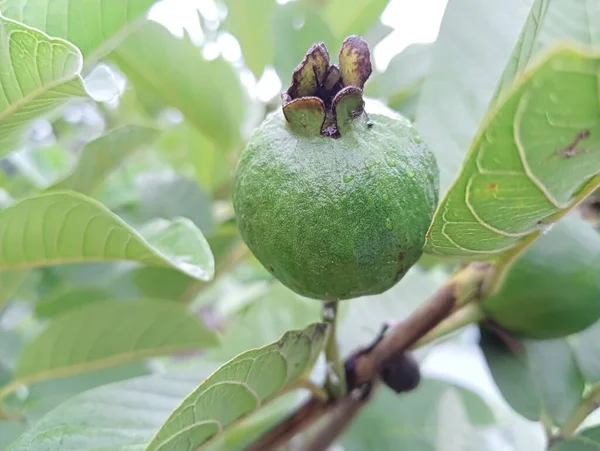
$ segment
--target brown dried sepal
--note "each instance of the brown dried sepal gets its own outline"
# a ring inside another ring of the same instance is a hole
[[[326,115],[325,106],[320,98],[311,96],[294,99],[284,104],[283,108],[284,116],[292,128],[297,132],[304,135],[313,136],[319,135],[325,121]]]
[[[292,99],[308,96],[313,96],[318,94],[318,90],[325,80],[329,67],[329,54],[324,44],[320,43],[312,46],[307,53],[302,62],[295,68],[292,78],[292,84],[288,92]]]
[[[357,36],[351,36],[344,41],[340,54],[339,66],[330,65],[328,51],[323,43],[314,44],[293,73],[291,84],[287,91],[282,93],[283,109],[286,119],[293,129],[309,135],[319,135],[338,138],[348,130],[352,121],[364,112],[363,88],[372,71],[369,48],[365,41]],[[317,132],[317,123],[321,124]],[[311,99],[300,102],[303,99]]]
[[[350,36],[344,40],[339,56],[339,62],[342,81],[345,86],[355,86],[363,89],[365,84],[372,72],[372,67],[370,59],[370,52],[367,43],[361,38],[357,36]]]
[[[332,107],[337,127],[340,133],[343,134],[349,126],[353,119],[359,116],[363,113],[364,109],[363,91],[359,88],[355,86],[347,86],[340,91],[334,98]]]

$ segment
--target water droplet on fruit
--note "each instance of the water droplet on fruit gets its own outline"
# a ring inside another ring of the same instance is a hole
[[[351,182],[354,178],[354,176],[350,174],[347,174],[343,176],[343,180],[346,184],[347,183]]]
[[[389,167],[394,167],[396,166],[396,162],[393,160],[389,160],[387,163]]]
[[[413,178],[415,174],[414,173],[413,171],[409,170],[406,173],[407,177],[411,179]]]
[[[391,231],[393,228],[393,224],[391,219],[389,218],[387,218],[385,222],[385,225],[386,229]]]
[[[423,141],[422,140],[420,136],[419,135],[415,135],[413,138],[414,143],[419,144]]]

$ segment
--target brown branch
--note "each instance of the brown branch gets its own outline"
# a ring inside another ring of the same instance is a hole
[[[305,446],[301,448],[304,451],[326,451],[347,428],[353,421],[362,408],[368,403],[370,396],[376,387],[365,386],[355,390],[335,404],[335,408],[331,412],[329,420]]]
[[[321,418],[334,407],[334,404],[315,397],[312,397],[296,411],[266,433],[246,449],[246,451],[274,451],[286,443],[299,432],[309,427]]]
[[[377,383],[382,370],[386,364],[409,349],[443,320],[459,305],[464,305],[480,296],[482,291],[482,287],[491,268],[489,264],[474,263],[464,268],[456,274],[423,305],[409,316],[405,321],[398,323],[371,347],[353,354],[345,362],[351,363],[352,371],[350,394],[334,401],[327,402],[313,397],[294,413],[270,430],[246,450],[251,451],[268,451],[275,450],[328,413],[333,413],[333,418],[317,437],[324,442],[334,441],[368,400],[363,397],[357,399],[352,393],[368,389]],[[320,443],[315,439],[307,450],[320,450]]]
[[[454,283],[444,286],[425,304],[418,309],[404,321],[394,326],[370,352],[359,355],[354,362],[354,386],[358,387],[375,379],[379,374],[384,363],[400,353],[410,348],[421,337],[431,330],[451,312],[456,302]]]

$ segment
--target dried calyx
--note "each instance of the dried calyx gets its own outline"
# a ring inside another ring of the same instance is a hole
[[[283,112],[287,121],[295,131],[310,136],[322,135],[326,137],[339,138],[348,130],[350,123],[364,112],[363,87],[372,72],[369,49],[367,43],[359,36],[350,36],[344,40],[339,56],[339,67],[330,63],[329,54],[323,43],[315,44],[311,47],[303,60],[294,71],[290,88],[282,94]]]

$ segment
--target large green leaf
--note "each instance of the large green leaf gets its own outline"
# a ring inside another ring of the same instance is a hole
[[[139,451],[156,448],[156,440],[172,426],[192,426],[193,418],[183,416],[179,425],[173,423],[171,419],[180,412],[195,415],[199,423],[196,428],[188,427],[187,433],[202,430],[202,416],[229,413],[231,420],[236,422],[244,414],[245,400],[240,388],[260,396],[286,388],[291,388],[298,378],[311,369],[314,360],[323,346],[327,330],[325,325],[315,324],[302,331],[292,331],[287,333],[278,341],[266,347],[245,352],[220,368],[198,386],[207,375],[206,366],[193,365],[188,369],[173,371],[164,374],[137,378],[96,388],[71,399],[48,414],[15,442],[8,450],[13,451],[61,451],[72,448]],[[212,396],[219,395],[220,391],[229,391],[233,397],[219,397],[219,402],[211,405],[204,404]],[[258,400],[251,394],[254,407]],[[182,406],[188,405],[188,410],[182,411]],[[182,432],[179,436],[183,439],[186,433]],[[263,405],[272,398],[264,399]],[[195,446],[195,442],[185,442]],[[167,449],[179,449],[174,446]]]
[[[469,421],[467,409],[459,394],[455,389],[448,389],[441,397],[437,411],[437,426],[435,435],[436,439],[436,451],[463,451],[469,448],[473,443],[474,429]]]
[[[164,27],[156,22],[148,21],[124,40],[120,44],[110,56],[135,86],[154,95],[167,104],[180,110],[189,122],[226,149],[230,148],[239,143],[244,115],[244,104],[240,82],[232,66],[221,58],[211,61],[203,60],[200,49],[194,45],[187,36],[179,40]]]
[[[228,159],[226,153],[219,149],[210,139],[188,123],[184,122],[164,133],[157,144],[161,156],[176,169],[185,172],[189,169],[190,173],[194,175],[197,182],[206,192],[212,192],[221,187],[230,175],[232,165]]]
[[[542,415],[547,415],[555,425],[561,425],[566,421],[581,401],[584,389],[584,380],[578,367],[572,350],[564,339],[537,341],[532,340],[514,341],[521,349],[509,350],[504,343],[487,330],[482,329],[481,347],[493,377],[504,398],[516,412],[533,421],[539,421]]]
[[[91,56],[97,58],[110,51],[112,47],[130,31],[156,0],[0,0],[0,9],[5,16],[41,30],[51,35],[65,39],[76,45],[81,51],[87,61]]]
[[[7,446],[16,439],[23,433],[27,430],[28,426],[23,423],[11,421],[0,421],[0,449],[6,449]]]
[[[188,293],[192,287],[196,285],[197,280],[181,272],[171,268],[152,267],[146,266],[131,269],[123,274],[114,281],[114,285],[111,290],[120,295],[130,297],[143,297],[173,301],[190,301]]]
[[[577,334],[566,338],[572,347],[578,364],[583,376],[587,383],[592,384],[600,382],[600,320],[585,330]]]
[[[96,303],[80,308],[55,319],[23,349],[16,367],[12,385],[52,379],[152,356],[171,354],[179,352],[216,346],[218,342],[216,335],[207,328],[197,317],[178,304],[160,301],[141,300],[132,302],[110,301]]]
[[[57,293],[42,298],[36,303],[34,311],[37,318],[53,318],[61,315],[71,310],[83,307],[94,302],[108,300],[112,298],[110,292],[101,288],[91,287],[76,288],[70,287],[65,290],[61,290]]]
[[[161,174],[151,174],[139,178],[138,182],[141,194],[139,212],[142,221],[146,221],[156,217],[171,219],[179,217],[185,217],[189,219],[207,236],[213,232],[212,204],[210,195],[200,187],[192,179],[175,177],[171,174],[166,174],[166,177],[161,177]]]
[[[600,171],[600,161],[595,156],[600,147],[600,110],[597,78],[600,70],[600,58],[565,45],[554,50],[520,77],[511,90],[489,112],[474,140],[460,175],[439,205],[426,239],[426,250],[441,255],[477,259],[500,258],[517,245],[521,245],[539,235],[544,227],[555,221],[555,216],[561,214],[581,200],[582,196],[600,181],[591,179]]]
[[[160,220],[148,225],[140,234],[95,200],[73,192],[54,192],[29,198],[16,203],[0,212],[0,270],[14,270],[68,263],[99,261],[117,261],[130,260],[154,266],[172,267],[200,280],[210,280],[214,273],[214,260],[204,236],[189,220],[182,218],[172,221]]]
[[[0,311],[10,299],[15,292],[28,275],[28,271],[24,270],[19,270],[15,271],[0,271]]]
[[[237,39],[241,48],[246,66],[253,72],[256,77],[260,77],[266,65],[272,63],[274,54],[273,41],[269,27],[262,26],[262,24],[271,22],[273,9],[276,5],[275,0],[254,0],[250,2],[243,0],[225,0],[228,12],[222,27],[232,33]]]
[[[456,177],[468,148],[487,109],[491,98],[527,15],[532,0],[481,0],[474,2],[470,0],[448,0],[438,37],[433,47],[433,62],[430,74],[421,92],[416,113],[416,123],[425,142],[430,145],[436,155],[440,171],[440,189],[443,194]]]
[[[600,41],[600,31],[597,26],[600,20],[600,9],[598,5],[585,0],[535,0],[523,29],[498,85],[494,101],[501,97],[503,93],[510,89],[513,80],[535,61],[535,57],[542,51],[555,44],[557,40],[562,41],[569,41],[595,49]]]
[[[288,330],[300,328],[307,324],[317,320],[320,316],[321,304],[312,299],[303,298],[276,281],[272,286],[262,289],[255,289],[257,294],[252,297],[252,289],[247,284],[236,289],[230,288],[233,293],[227,296],[238,301],[247,293],[251,296],[245,308],[240,308],[229,320],[229,326],[222,339],[222,344],[219,348],[208,352],[207,357],[213,360],[225,361],[247,349],[263,346],[271,342]],[[225,311],[229,310],[225,307],[220,308]],[[222,300],[222,305],[226,302]]]
[[[565,441],[559,442],[550,448],[550,451],[600,451],[600,426],[596,426],[583,430],[573,437]]]
[[[67,401],[49,413],[24,434],[8,449],[12,451],[63,451],[67,449],[91,449],[142,451],[155,433],[181,401],[208,375],[206,371],[195,367],[187,370],[136,378],[129,380],[110,384],[87,391]]]
[[[189,395],[183,403],[176,409],[154,437],[148,446],[148,451],[181,448],[198,449],[227,429],[237,421],[256,410],[285,390],[289,390],[301,378],[309,372],[323,347],[327,333],[327,324],[316,323],[301,331],[292,331],[285,333],[279,341],[265,347],[245,352],[239,355],[220,368]]]
[[[88,195],[92,195],[110,173],[131,154],[151,144],[159,135],[159,131],[155,129],[136,125],[127,125],[110,131],[104,135],[86,144],[72,172],[64,179],[49,188],[55,190],[72,190]]]
[[[28,420],[30,424],[36,422],[49,412],[65,401],[81,393],[99,386],[148,375],[152,373],[152,369],[146,360],[135,360],[102,368],[94,371],[80,373],[57,379],[46,380],[27,386],[27,396],[23,398],[19,396],[19,392],[7,399],[7,404],[10,405],[11,411],[17,411],[23,414]]]
[[[369,449],[380,451],[404,450],[436,451],[436,418],[445,394],[450,390],[456,390],[460,399],[464,404],[469,423],[480,426],[492,424],[494,420],[494,414],[483,400],[476,394],[464,388],[436,379],[424,378],[416,390],[399,396],[386,387],[380,387],[375,394],[373,400],[362,410],[353,424],[342,437],[342,443],[346,451],[361,451]]]
[[[394,56],[383,73],[374,75],[373,79],[366,85],[367,94],[372,96],[385,98],[389,106],[406,114],[414,113],[407,108],[408,103],[414,109],[421,89],[430,73],[433,62],[433,44],[412,44],[400,53]]]
[[[59,38],[52,38],[40,31],[4,17],[0,13],[0,99],[0,157],[16,149],[30,121],[46,114],[70,99],[87,95],[80,75],[83,59],[80,51],[70,43]]]

